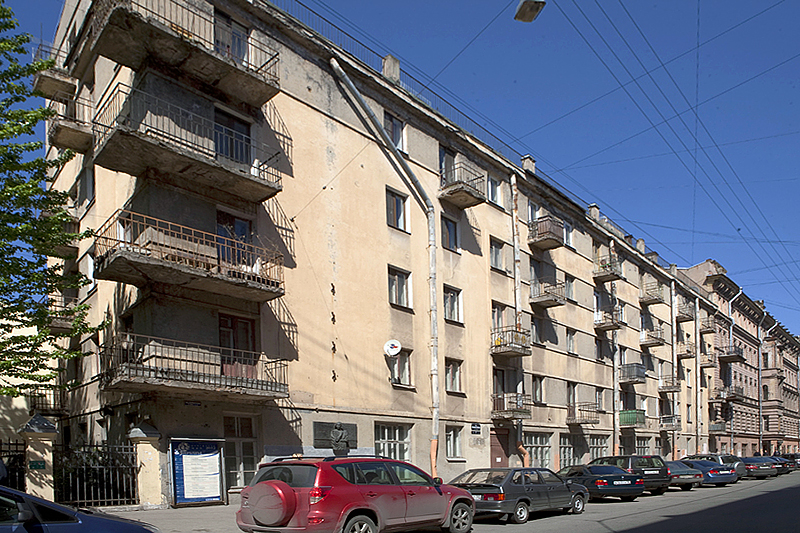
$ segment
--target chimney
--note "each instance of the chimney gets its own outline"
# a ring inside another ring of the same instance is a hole
[[[639,252],[644,253],[645,251],[645,243],[644,239],[641,239],[641,238],[636,240],[636,248]]]
[[[525,154],[527,155],[522,156],[521,160],[522,168],[526,171],[532,174],[535,174],[535,161],[530,154]]]
[[[382,74],[387,78],[392,81],[396,83],[400,81],[400,65],[399,60],[390,54],[383,58],[382,65]]]
[[[597,204],[593,203],[588,206],[589,214],[589,215],[592,220],[599,221],[600,212],[599,207]]]

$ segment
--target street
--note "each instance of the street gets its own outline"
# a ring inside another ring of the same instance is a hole
[[[689,491],[671,490],[663,496],[646,495],[631,503],[623,503],[615,499],[589,503],[583,515],[566,515],[559,513],[533,513],[529,524],[520,525],[500,523],[494,520],[480,519],[474,524],[473,533],[528,533],[533,526],[538,533],[579,531],[583,533],[603,532],[650,533],[678,533],[703,529],[703,533],[731,533],[757,531],[761,533],[797,531],[798,502],[800,502],[800,471],[769,480],[743,480],[732,486],[699,488]],[[213,532],[218,533],[234,533],[239,531],[233,519],[236,509],[232,506],[117,512],[119,516],[145,521],[159,527],[163,533]]]

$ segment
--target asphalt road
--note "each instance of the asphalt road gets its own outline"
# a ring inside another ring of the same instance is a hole
[[[696,488],[691,491],[672,490],[661,496],[644,495],[634,502],[624,503],[612,498],[587,504],[585,513],[579,515],[567,515],[560,513],[533,513],[529,522],[521,525],[483,519],[476,521],[472,533],[573,533],[687,533],[791,533],[800,531],[800,471],[767,480],[743,480],[736,484],[723,487]],[[234,522],[235,507],[230,506],[142,511],[114,512],[119,516],[145,521],[157,526],[164,533],[192,533],[197,532],[240,533]]]

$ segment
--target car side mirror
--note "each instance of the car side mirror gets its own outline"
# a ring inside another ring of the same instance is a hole
[[[22,504],[18,502],[18,512],[15,520],[19,523],[23,523],[29,521],[34,518],[33,512]]]
[[[569,485],[573,484],[574,479],[569,478],[566,480],[566,484]]]
[[[442,478],[438,477],[434,477],[433,480],[434,486],[439,486],[443,484],[444,483]]]

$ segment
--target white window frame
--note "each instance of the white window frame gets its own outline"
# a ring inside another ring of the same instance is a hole
[[[394,145],[397,150],[404,151],[404,133],[405,123],[397,117],[388,111],[384,111],[384,129],[387,135]]]
[[[536,203],[529,199],[528,200],[528,223],[538,220],[539,207]]]
[[[444,319],[452,322],[463,323],[462,310],[462,305],[461,301],[462,295],[462,291],[459,289],[445,285],[443,289],[443,294],[444,302],[443,311]]]
[[[603,400],[605,392],[602,387],[595,387],[595,402],[597,406],[598,411],[604,411],[604,402]]]
[[[375,423],[375,434],[374,438],[375,450],[376,455],[403,461],[410,461],[411,433],[412,426],[400,424],[389,424]]]
[[[489,174],[487,182],[488,182],[487,189],[487,200],[491,203],[498,206],[502,207],[501,200],[502,189],[501,188],[501,181],[493,175]]]
[[[568,466],[572,466],[580,463],[580,458],[575,456],[575,451],[574,440],[571,434],[563,434],[559,434],[559,464],[561,468]]]
[[[449,459],[458,459],[463,458],[462,453],[461,439],[462,427],[458,426],[446,426],[445,431],[445,445],[446,457]]]
[[[565,275],[565,297],[567,300],[574,301],[575,299],[574,291],[575,279],[574,277],[569,275]]]
[[[392,189],[386,188],[386,215],[387,225],[401,231],[408,232],[408,230],[407,195],[402,194]]]
[[[459,225],[457,221],[450,217],[442,215],[441,220],[442,242],[442,248],[458,253],[460,250],[460,244]]]
[[[565,220],[563,223],[564,239],[564,245],[568,247],[573,247],[573,227],[571,223]]]
[[[497,270],[504,271],[504,260],[503,253],[504,243],[498,239],[490,238],[490,267]]]
[[[463,362],[456,359],[445,359],[445,388],[446,392],[462,392],[462,369],[461,369]]]
[[[532,375],[532,401],[537,404],[544,404],[544,379],[542,376]]]
[[[395,267],[389,266],[388,273],[389,300],[390,304],[406,308],[412,308],[411,295],[411,277],[410,273],[402,270]]]
[[[566,332],[566,345],[567,353],[571,354],[575,354],[575,346],[576,330],[568,328]]]
[[[394,385],[400,385],[408,387],[413,386],[411,375],[411,351],[403,349],[396,355],[390,358],[391,383]]]
[[[548,468],[552,465],[550,464],[551,448],[551,434],[545,433],[525,432],[523,435],[523,442],[530,455],[531,467]]]

